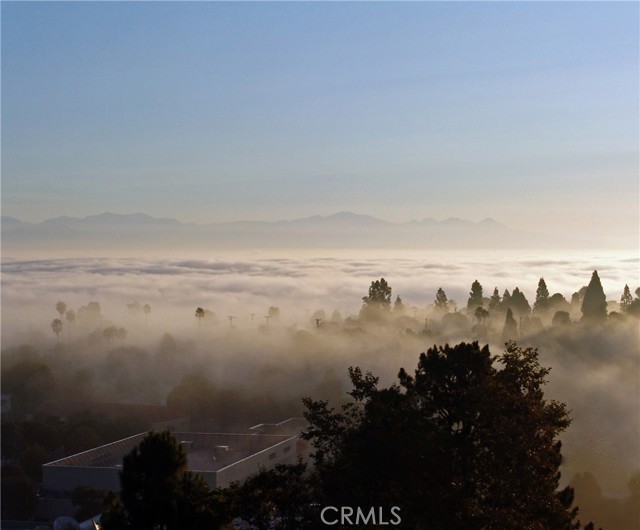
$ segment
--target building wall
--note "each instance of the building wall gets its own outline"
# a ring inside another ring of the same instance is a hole
[[[120,491],[119,473],[119,469],[113,468],[80,467],[62,466],[51,466],[45,465],[42,467],[43,473],[42,487],[46,490],[61,492],[72,492],[77,486],[89,486],[95,489],[116,491]]]
[[[219,470],[216,475],[216,487],[227,487],[231,482],[244,480],[250,476],[257,473],[262,469],[271,469],[278,464],[295,464],[297,460],[296,442],[296,438],[291,438],[275,445]]]

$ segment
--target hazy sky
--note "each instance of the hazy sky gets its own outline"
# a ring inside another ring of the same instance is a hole
[[[566,2],[399,3],[48,2],[2,3],[2,213],[33,222],[59,215],[82,216],[106,211],[146,213],[197,222],[254,219],[272,220],[349,210],[395,221],[456,216],[477,220],[490,216],[515,227],[553,227],[629,231],[630,237],[638,233],[639,168],[639,3]]]

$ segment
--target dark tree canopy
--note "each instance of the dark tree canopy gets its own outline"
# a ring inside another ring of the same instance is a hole
[[[449,308],[448,300],[445,291],[441,288],[439,288],[436,294],[435,303],[435,307],[437,311],[444,312],[448,312]]]
[[[543,312],[548,309],[549,305],[549,292],[544,278],[540,278],[537,289],[536,294],[536,298],[534,304],[534,310],[537,312]]]
[[[606,319],[607,313],[607,307],[606,296],[603,290],[597,271],[594,271],[590,281],[585,291],[581,308],[584,320],[602,320]]]
[[[626,283],[624,287],[623,293],[620,300],[620,308],[622,312],[627,312],[630,305],[632,304],[633,300],[630,290]]]
[[[372,281],[368,292],[368,296],[363,297],[363,306],[361,312],[361,316],[365,318],[379,318],[388,313],[391,307],[391,300],[392,290],[385,279],[381,278],[380,280]]]
[[[558,436],[570,423],[565,404],[544,400],[543,388],[549,369],[539,366],[537,350],[521,348],[511,341],[502,355],[492,356],[487,346],[481,349],[477,343],[432,348],[421,355],[414,376],[400,369],[399,383],[387,388],[378,388],[378,378],[357,368],[350,368],[353,401],[337,412],[322,401],[305,400],[310,427],[304,435],[315,446],[314,456],[323,505],[346,506],[397,506],[401,508],[402,527],[417,529],[462,529],[539,530],[580,528],[573,522],[577,510],[572,510],[573,492],[569,487],[559,491],[561,446]]]
[[[523,293],[522,293],[517,286],[513,291],[510,298],[508,303],[508,307],[512,309],[514,314],[517,316],[528,316],[531,312],[531,308],[528,301]]]
[[[403,302],[400,296],[398,294],[395,301],[393,307],[394,313],[399,314],[403,314],[405,310],[405,307]]]
[[[106,530],[201,530],[218,528],[221,522],[215,510],[212,495],[204,479],[187,471],[187,455],[174,437],[167,431],[151,432],[123,459],[123,468],[120,474],[121,489],[120,498],[112,495],[106,500],[107,508],[102,516],[102,527]]]
[[[169,520],[176,507],[176,494],[181,476],[186,472],[187,458],[182,448],[168,431],[157,433],[149,433],[135,449],[124,458],[122,471],[120,476],[122,489],[121,496],[133,527],[142,529],[151,529]]]
[[[507,310],[502,336],[502,340],[505,342],[511,340],[515,340],[518,336],[518,325],[516,321],[513,316],[511,308],[507,309]]]
[[[483,305],[483,289],[477,278],[472,284],[467,305],[468,309],[473,312],[478,307]]]
[[[501,302],[501,300],[498,289],[496,286],[490,299],[489,308],[490,311],[494,311],[499,309]]]

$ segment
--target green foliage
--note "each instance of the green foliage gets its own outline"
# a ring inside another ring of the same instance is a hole
[[[471,312],[475,311],[476,307],[483,305],[483,289],[477,278],[472,284],[470,293],[469,298],[467,302],[467,309],[471,311]]]
[[[403,527],[415,529],[488,528],[511,529],[560,529],[579,528],[572,521],[577,511],[570,508],[573,497],[571,489],[558,490],[561,456],[558,436],[570,423],[566,407],[561,403],[545,400],[542,389],[550,369],[539,366],[537,349],[521,348],[511,341],[502,355],[495,357],[476,343],[432,348],[422,354],[413,377],[401,368],[398,385],[379,389],[377,378],[356,368],[350,369],[353,401],[337,411],[324,402],[305,399],[306,417],[311,425],[303,436],[312,441],[323,505],[346,506],[401,506]]]
[[[581,308],[583,316],[583,320],[600,321],[606,319],[607,313],[607,307],[606,296],[603,290],[597,271],[594,271],[585,292]]]

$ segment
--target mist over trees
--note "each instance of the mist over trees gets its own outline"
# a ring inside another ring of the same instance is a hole
[[[463,289],[462,309],[440,288],[433,288],[419,303],[382,277],[371,280],[360,311],[351,313],[329,305],[295,315],[282,299],[270,299],[260,307],[249,307],[244,312],[212,307],[224,315],[235,314],[232,325],[207,317],[215,312],[200,306],[203,315],[194,319],[193,304],[178,312],[153,300],[153,312],[145,313],[143,304],[122,300],[120,313],[103,299],[66,305],[61,333],[56,337],[44,321],[31,346],[16,344],[3,347],[2,380],[3,393],[11,394],[12,416],[3,416],[3,459],[7,466],[6,478],[22,485],[20,491],[30,491],[26,484],[37,485],[39,466],[44,462],[145,430],[148,426],[130,420],[106,421],[87,412],[70,414],[66,423],[48,415],[50,402],[106,402],[166,404],[190,416],[193,430],[234,431],[260,422],[276,421],[303,414],[302,396],[344,404],[349,383],[347,366],[359,366],[380,376],[380,388],[388,388],[398,367],[415,364],[415,354],[434,344],[482,341],[498,352],[505,340],[516,338],[524,349],[537,346],[542,364],[553,366],[545,393],[568,404],[575,422],[563,434],[563,489],[576,473],[591,473],[602,489],[600,507],[614,498],[627,499],[629,474],[640,466],[637,458],[638,405],[628,400],[637,391],[638,351],[638,319],[633,310],[640,301],[623,282],[602,313],[601,293],[603,286],[577,288],[570,302],[559,292],[552,295],[541,277],[534,304],[530,304],[519,285],[495,285],[491,297],[476,297],[477,306],[468,310]],[[627,530],[598,518],[599,513],[588,512],[590,519],[605,528]],[[619,455],[612,459],[604,450],[594,453],[593,446],[606,448],[611,443]],[[585,309],[598,306],[598,316],[585,318]],[[576,488],[577,505],[582,505],[580,483]],[[549,286],[554,287],[553,278],[545,276]]]

